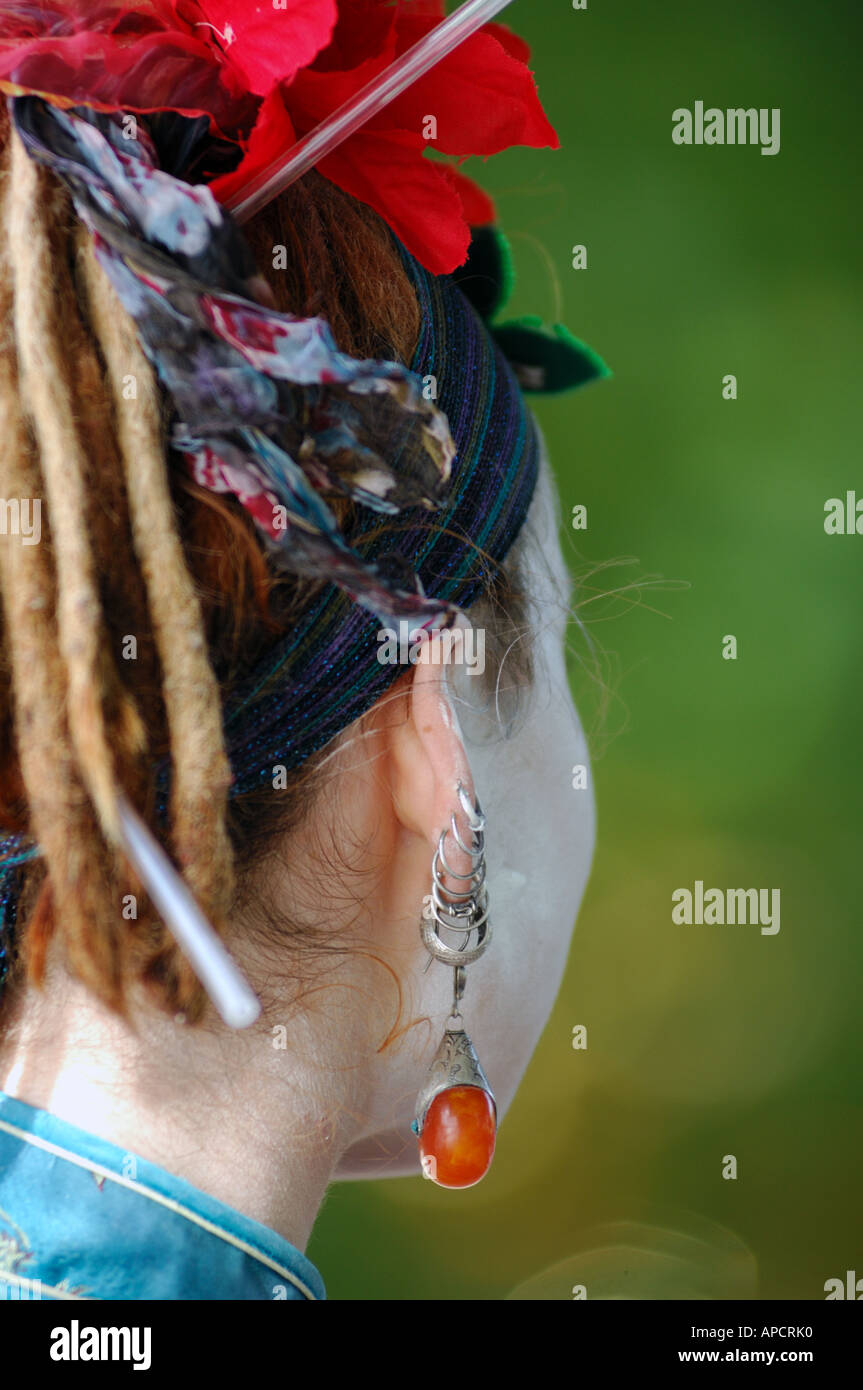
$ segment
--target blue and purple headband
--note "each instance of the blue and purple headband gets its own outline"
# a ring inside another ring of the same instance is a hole
[[[11,121],[31,156],[51,169],[68,188],[79,216],[93,234],[96,253],[127,312],[174,408],[172,447],[183,452],[198,483],[235,496],[253,517],[274,564],[323,583],[304,615],[233,692],[223,712],[226,746],[234,776],[232,797],[272,783],[273,766],[298,767],[372,706],[400,674],[399,667],[378,660],[380,626],[406,619],[416,629],[445,625],[474,602],[518,535],[534,492],[539,464],[539,437],[521,390],[564,390],[608,373],[601,360],[559,326],[547,332],[534,320],[496,322],[512,280],[505,242],[489,227],[475,229],[467,260],[453,275],[432,273],[396,238],[420,307],[421,333],[411,365],[356,360],[338,351],[326,322],[278,313],[259,300],[260,282],[237,224],[205,184],[185,181],[212,139],[208,120],[171,112],[131,120],[120,112],[54,105],[34,94],[10,97]],[[4,975],[22,868],[39,850],[17,835],[0,843],[0,984]],[[353,543],[342,534],[326,499],[340,494],[354,503]],[[381,534],[380,520],[397,516],[399,525]]]

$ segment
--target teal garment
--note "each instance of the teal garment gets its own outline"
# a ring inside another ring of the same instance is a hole
[[[199,1300],[322,1300],[327,1298],[320,1273],[305,1256],[281,1236],[153,1164],[49,1114],[0,1092],[0,1299]]]

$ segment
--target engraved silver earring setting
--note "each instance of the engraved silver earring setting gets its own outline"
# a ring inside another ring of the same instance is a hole
[[[413,1129],[418,1138],[423,1175],[440,1185],[453,1188],[472,1186],[485,1175],[493,1158],[497,1123],[496,1101],[462,1021],[460,1006],[466,983],[466,967],[480,958],[492,937],[486,886],[485,835],[486,820],[478,801],[472,803],[461,782],[455,790],[472,839],[468,845],[460,833],[456,813],[450,816],[450,826],[442,830],[432,863],[432,891],[425,901],[421,926],[421,938],[431,958],[453,969],[453,1002],[441,1042],[417,1100]],[[447,837],[471,861],[468,873],[455,873],[446,859]]]

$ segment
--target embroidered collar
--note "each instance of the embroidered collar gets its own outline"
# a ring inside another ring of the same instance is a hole
[[[0,1298],[83,1300],[322,1300],[327,1297],[320,1273],[304,1255],[281,1236],[153,1164],[60,1119],[0,1092]]]

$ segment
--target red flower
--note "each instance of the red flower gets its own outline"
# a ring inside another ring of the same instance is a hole
[[[196,0],[195,6],[203,15],[205,23],[196,25],[199,29],[209,26],[228,57],[245,79],[250,91],[264,97],[277,82],[291,82],[299,70],[311,63],[330,40],[337,18],[336,0],[269,0]]]
[[[466,260],[471,224],[493,220],[494,205],[466,176],[444,164],[423,157],[430,148],[462,159],[471,155],[488,156],[516,144],[557,147],[559,142],[541,108],[531,74],[526,66],[527,46],[501,25],[489,25],[470,38],[319,164],[320,173],[379,212],[417,259],[436,274],[451,271]],[[303,136],[441,21],[444,6],[419,0],[393,7],[376,0],[340,0],[338,22],[328,47],[290,83],[279,83],[266,101],[246,147],[246,155],[237,170],[214,181],[215,196],[228,200],[255,173],[278,157],[293,133]],[[435,139],[424,139],[426,117],[436,120]]]
[[[213,193],[224,202],[237,193],[255,171],[269,164],[440,22],[445,11],[437,0],[229,0],[73,0],[4,0],[0,46],[0,90],[36,93],[61,104],[144,112],[170,108],[188,115],[208,114],[217,132],[238,143],[243,153],[238,169],[214,181]],[[435,273],[451,271],[466,259],[469,225],[493,220],[491,201],[455,167],[423,157],[430,148],[459,160],[472,155],[487,156],[516,144],[558,147],[557,138],[542,110],[527,63],[527,46],[501,25],[489,25],[470,38],[320,163],[320,171],[343,189],[376,209],[418,259]]]
[[[180,21],[170,0],[139,0],[132,6],[120,0],[44,0],[37,5],[28,0],[5,0],[0,29],[0,88],[10,93],[36,93],[62,106],[87,105],[102,110],[152,111],[170,108],[192,116],[206,113],[223,133],[246,134],[254,123],[258,103],[252,99],[241,74],[207,38],[208,31]]]

